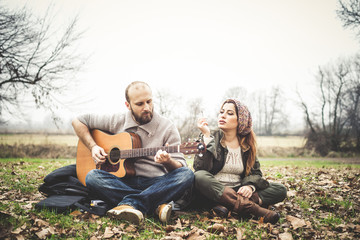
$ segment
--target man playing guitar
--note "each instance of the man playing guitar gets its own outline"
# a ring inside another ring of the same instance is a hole
[[[171,205],[167,204],[180,198],[193,183],[194,175],[191,169],[187,167],[183,154],[179,152],[175,152],[170,155],[166,150],[160,149],[153,155],[134,158],[133,166],[135,171],[133,176],[129,175],[120,177],[99,167],[109,161],[109,152],[97,141],[92,131],[96,129],[112,134],[116,134],[124,132],[137,134],[141,140],[130,140],[129,142],[139,142],[145,148],[170,145],[179,145],[181,141],[180,135],[174,124],[154,111],[152,93],[148,83],[137,81],[130,84],[126,89],[125,94],[126,100],[125,104],[129,111],[123,113],[108,115],[87,114],[79,116],[72,121],[73,128],[91,158],[84,160],[86,165],[96,166],[84,175],[84,184],[101,199],[115,207],[107,212],[109,216],[139,224],[143,219],[145,214],[157,214],[161,222],[168,222],[171,212]],[[77,168],[78,177],[83,168],[80,164]],[[121,150],[117,149],[113,155],[117,155]]]

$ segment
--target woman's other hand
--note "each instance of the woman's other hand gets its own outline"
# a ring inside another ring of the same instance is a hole
[[[237,192],[239,194],[244,197],[249,198],[251,197],[253,193],[253,189],[249,186],[242,186],[242,188],[241,186]]]

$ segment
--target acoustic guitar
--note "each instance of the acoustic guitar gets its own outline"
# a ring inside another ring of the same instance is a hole
[[[146,156],[155,156],[158,150],[163,150],[169,153],[176,153],[180,152],[184,154],[190,154],[203,153],[206,149],[204,144],[200,142],[186,143],[174,146],[166,146],[150,148],[141,148],[141,141],[140,136],[134,133],[124,132],[113,135],[108,134],[100,130],[95,129],[90,132],[97,145],[103,148],[107,154],[106,160],[103,164],[95,165],[95,164],[92,158],[91,151],[83,144],[81,140],[78,141],[76,163],[77,176],[81,183],[85,185],[85,178],[88,172],[94,169],[100,169],[108,172],[120,178],[135,175],[135,170],[134,166],[135,158]]]

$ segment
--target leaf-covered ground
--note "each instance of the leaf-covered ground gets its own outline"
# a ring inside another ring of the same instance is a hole
[[[33,205],[44,197],[37,190],[45,175],[57,168],[75,162],[70,160],[22,160],[14,159],[10,160],[0,159],[0,239],[63,239],[67,238],[78,239],[360,239],[360,170],[359,165],[343,165],[326,167],[302,166],[302,162],[298,161],[297,165],[276,164],[272,165],[268,163],[263,168],[264,176],[270,181],[282,182],[288,188],[288,196],[285,201],[274,206],[281,214],[282,218],[276,225],[262,223],[262,219],[239,219],[235,216],[231,216],[227,219],[212,218],[208,212],[198,211],[192,211],[174,212],[170,222],[166,225],[162,225],[157,218],[149,215],[141,226],[135,226],[124,222],[77,211],[67,214],[57,214],[47,211],[35,211]]]

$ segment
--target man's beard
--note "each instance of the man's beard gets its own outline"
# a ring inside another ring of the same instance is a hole
[[[131,107],[131,111],[133,116],[137,122],[141,125],[147,124],[148,123],[152,120],[153,114],[154,113],[150,111],[142,112],[140,116],[135,114],[135,113],[132,109]]]

